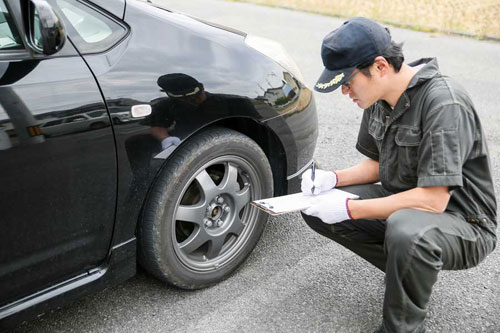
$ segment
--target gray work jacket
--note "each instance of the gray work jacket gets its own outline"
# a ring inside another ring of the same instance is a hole
[[[420,59],[408,65],[415,66],[426,64],[415,75],[393,109],[384,101],[379,101],[364,111],[356,147],[364,155],[379,162],[380,182],[386,190],[395,193],[418,187],[441,186],[449,186],[451,197],[446,211],[460,213],[468,222],[484,224],[493,232],[496,228],[496,203],[487,146],[481,124],[470,98],[464,89],[456,82],[440,73],[436,59]]]

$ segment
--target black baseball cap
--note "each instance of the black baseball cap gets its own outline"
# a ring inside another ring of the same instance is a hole
[[[157,83],[162,89],[162,91],[166,92],[169,97],[178,98],[186,97],[191,96],[197,94],[202,86],[201,83],[192,77],[186,74],[180,73],[172,73],[170,74],[163,75],[158,78]]]
[[[355,17],[343,23],[343,25],[331,32],[324,38],[321,49],[321,56],[325,68],[314,88],[316,91],[325,93],[333,91],[348,80],[357,66],[372,60],[381,54],[391,44],[391,37],[388,29],[369,19],[362,17]]]

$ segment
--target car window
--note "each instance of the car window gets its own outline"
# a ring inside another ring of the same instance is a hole
[[[4,0],[0,0],[0,51],[3,50],[23,49],[24,48],[22,44],[16,28],[12,21],[9,13],[5,4]]]
[[[62,120],[52,120],[54,121],[49,121],[46,123],[41,126],[43,127],[48,127],[58,125],[62,123]]]
[[[105,111],[98,110],[96,111],[88,112],[87,114],[91,117],[100,117],[104,115]]]
[[[125,28],[103,14],[81,2],[74,0],[56,0],[57,5],[64,17],[66,25],[69,25],[68,30],[70,30],[70,39],[74,42],[81,53],[94,53],[104,51],[112,46],[123,37],[126,32]]]
[[[76,122],[87,120],[87,118],[83,116],[79,115],[77,116],[75,116],[66,118],[66,119],[65,123]]]

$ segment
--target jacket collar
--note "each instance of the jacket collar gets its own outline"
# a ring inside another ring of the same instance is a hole
[[[417,60],[408,64],[409,66],[414,67],[418,66],[423,64],[425,66],[419,70],[413,77],[408,85],[407,90],[416,86],[430,79],[441,75],[439,70],[439,66],[436,58],[424,58]]]

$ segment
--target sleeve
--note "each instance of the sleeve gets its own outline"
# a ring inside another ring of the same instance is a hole
[[[418,187],[439,186],[447,186],[451,189],[463,186],[462,168],[472,150],[474,144],[475,132],[475,119],[472,111],[460,104],[454,103],[439,106],[427,113],[422,123],[423,135],[418,154],[419,155],[418,172]]]
[[[379,161],[379,151],[376,143],[374,138],[369,134],[369,126],[371,114],[371,108],[364,110],[363,117],[361,123],[357,141],[356,148],[360,153],[374,160]]]

